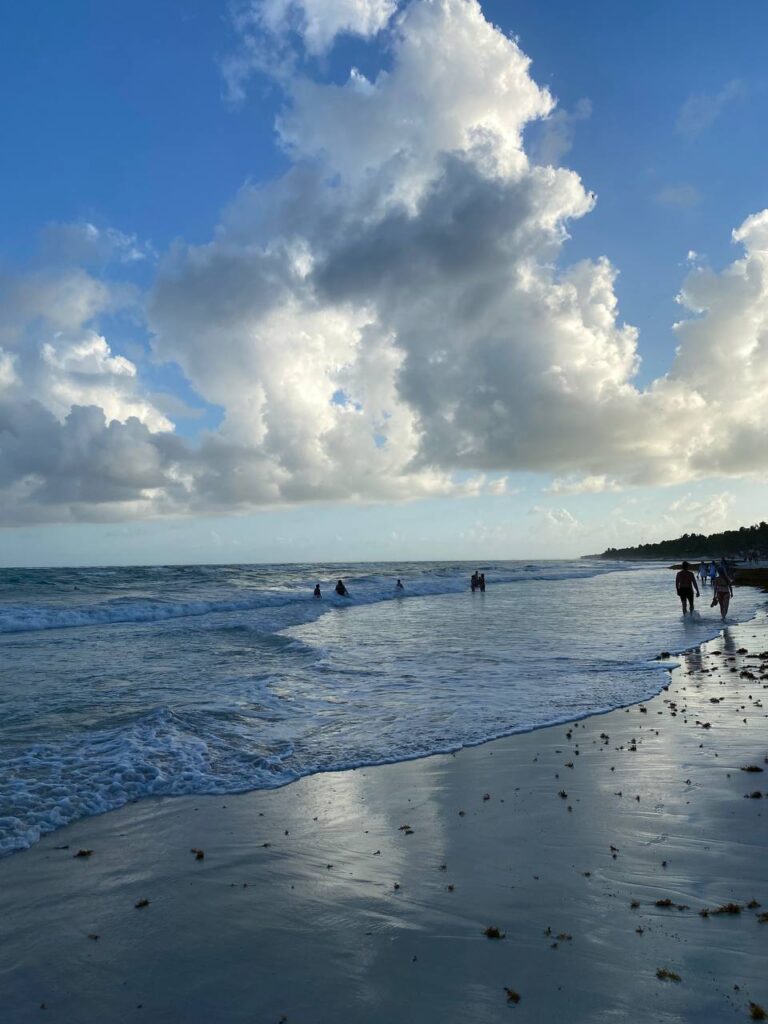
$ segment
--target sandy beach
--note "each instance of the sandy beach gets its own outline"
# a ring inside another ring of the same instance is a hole
[[[232,796],[146,800],[55,832],[29,850],[0,861],[0,1004],[9,1023],[49,1020],[78,1024],[91,1021],[247,1022],[430,1021],[720,1021],[757,1019],[768,1002],[768,716],[768,621],[763,614],[682,657],[665,691],[645,704],[423,760],[310,777],[278,790]]]

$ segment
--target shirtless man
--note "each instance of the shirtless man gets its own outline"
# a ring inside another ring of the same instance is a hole
[[[688,604],[692,616],[694,609],[694,588],[697,597],[700,595],[696,578],[687,561],[683,561],[681,570],[676,574],[676,589],[682,603],[683,613],[685,616]]]

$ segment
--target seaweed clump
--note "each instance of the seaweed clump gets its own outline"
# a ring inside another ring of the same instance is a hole
[[[682,980],[679,974],[666,968],[657,968],[656,977],[660,980],[669,980],[678,983]]]

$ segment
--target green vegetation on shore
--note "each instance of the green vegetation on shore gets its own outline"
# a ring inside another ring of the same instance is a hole
[[[598,555],[592,557],[627,560],[640,559],[671,559],[687,557],[691,559],[729,557],[740,557],[751,551],[758,551],[764,555],[768,550],[768,523],[762,521],[755,525],[708,535],[700,534],[686,534],[674,539],[623,548],[610,548]]]

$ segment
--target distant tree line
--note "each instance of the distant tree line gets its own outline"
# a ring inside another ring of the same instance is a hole
[[[741,557],[751,551],[757,551],[764,554],[768,552],[768,523],[762,521],[755,525],[708,535],[692,533],[687,533],[675,539],[622,548],[609,548],[596,557],[611,559],[673,559],[687,557],[694,559],[727,556]]]

